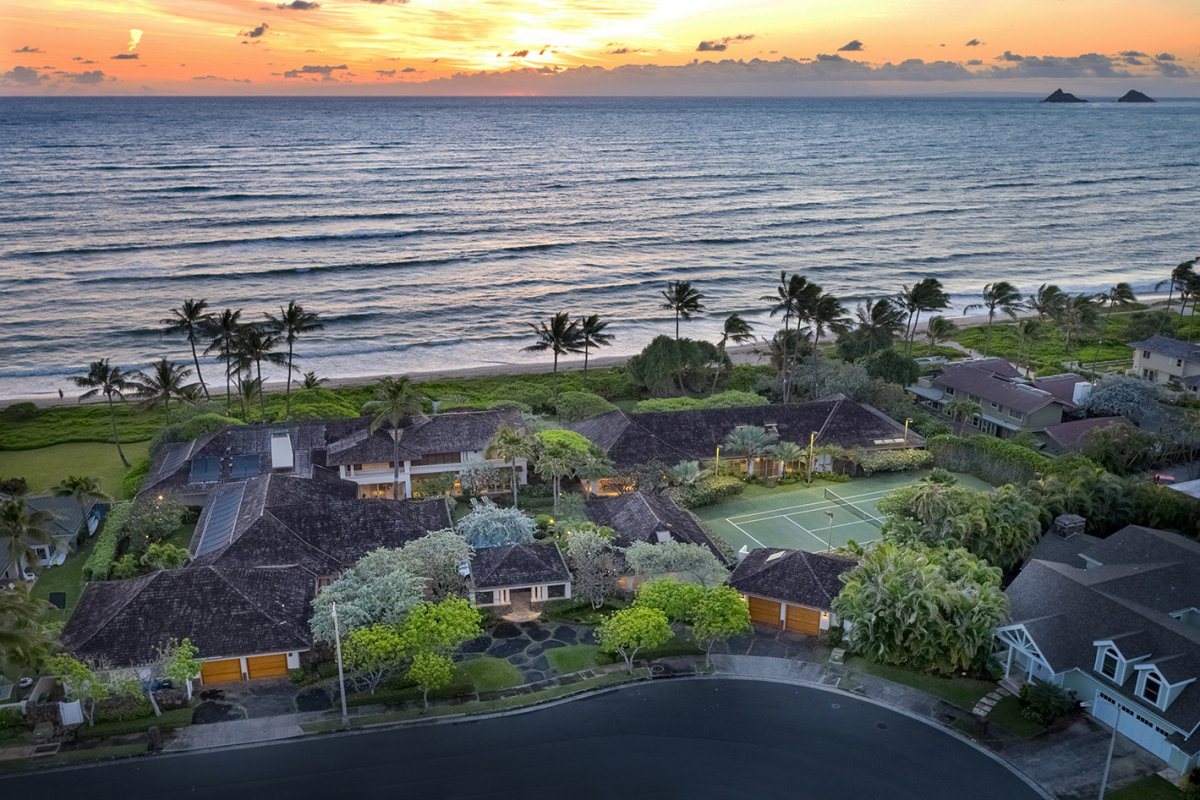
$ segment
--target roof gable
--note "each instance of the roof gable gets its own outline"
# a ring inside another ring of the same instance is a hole
[[[557,546],[552,542],[525,544],[512,544],[474,550],[471,560],[471,582],[475,589],[489,589],[563,582],[569,582],[571,575]]]

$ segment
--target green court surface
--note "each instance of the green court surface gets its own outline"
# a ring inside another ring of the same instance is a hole
[[[816,482],[812,487],[794,488],[782,487],[777,491],[697,509],[696,513],[710,529],[731,544],[735,548],[781,547],[819,552],[844,546],[852,540],[861,546],[881,539],[882,518],[876,508],[878,501],[897,489],[915,483],[927,472],[879,475],[843,483]],[[957,475],[960,482],[972,488],[991,490],[991,486],[969,475]]]

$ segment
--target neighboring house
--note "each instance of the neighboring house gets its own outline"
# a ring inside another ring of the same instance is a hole
[[[1030,382],[1020,377],[1018,371],[1001,358],[972,359],[950,364],[932,377],[922,377],[917,385],[906,388],[924,405],[948,416],[954,416],[950,406],[956,399],[965,399],[980,406],[979,413],[963,421],[965,431],[992,434],[1003,438],[1022,432],[1038,432],[1062,422],[1064,412],[1076,410],[1091,385],[1077,376],[1058,376]]]
[[[1170,489],[1200,500],[1200,479],[1176,483],[1166,484]]]
[[[28,495],[23,498],[29,510],[45,511],[53,515],[48,528],[54,539],[52,543],[35,545],[36,565],[43,568],[62,564],[70,553],[74,552],[80,539],[95,532],[102,521],[105,507],[91,499],[81,506],[73,497],[62,497],[51,495]],[[7,562],[0,571],[0,580],[33,580],[36,576],[28,570],[28,564],[17,565],[9,559],[3,559]],[[0,495],[0,499],[6,499],[6,495]]]
[[[512,544],[475,550],[470,561],[469,589],[471,602],[478,607],[499,607],[502,612],[536,614],[543,602],[571,598],[571,574],[557,545],[552,542],[524,544]]]
[[[1064,537],[1053,531],[1008,589],[1012,622],[997,629],[998,655],[1007,682],[1018,684],[1040,679],[1074,693],[1097,719],[1112,727],[1119,718],[1119,732],[1183,773],[1197,765],[1200,748],[1200,567],[1200,543],[1172,533],[1130,525],[1101,541],[1082,534]]]
[[[488,443],[501,423],[520,428],[523,424],[520,412],[512,409],[452,412],[408,419],[400,431],[400,478],[402,497],[408,498],[421,493],[422,482],[448,475],[455,478],[467,466],[480,464],[497,468],[509,468],[507,461],[485,457]],[[394,485],[394,444],[391,431],[383,428],[372,431],[365,420],[357,420],[344,425],[328,424],[327,466],[338,469],[339,477],[359,485],[359,497],[392,497]],[[528,479],[526,459],[516,459],[519,484],[524,485]]]
[[[814,635],[840,623],[830,606],[842,587],[840,576],[857,565],[854,559],[796,550],[773,548],[759,548],[738,554],[739,562],[729,582],[747,601],[752,622],[774,629]]]
[[[858,403],[840,394],[810,403],[648,413],[627,413],[619,410],[566,426],[587,437],[605,452],[617,470],[626,470],[655,461],[669,465],[694,460],[709,463],[717,460],[717,450],[735,427],[745,425],[762,427],[777,435],[780,441],[792,441],[807,447],[811,440],[816,446],[837,445],[848,450],[863,451],[924,447],[925,439],[871,406]],[[618,488],[619,479],[598,481],[597,493],[610,494]],[[745,468],[746,458],[721,452],[720,462],[737,464]],[[762,474],[771,466],[765,464],[755,472]]]
[[[1200,394],[1200,345],[1195,344],[1163,336],[1153,336],[1145,340],[1128,344],[1134,351],[1134,373],[1148,381],[1159,384],[1177,383],[1194,393]]]
[[[1047,427],[1041,432],[1047,452],[1054,454],[1078,453],[1082,451],[1087,444],[1087,439],[1094,431],[1106,429],[1114,426],[1135,427],[1129,420],[1121,416],[1108,416],[1106,417],[1095,417],[1069,421]]]

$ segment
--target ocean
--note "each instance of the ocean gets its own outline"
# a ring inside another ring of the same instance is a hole
[[[1098,290],[1123,279],[1146,291],[1184,259],[1200,255],[1200,102],[1049,106],[1025,99],[766,99],[0,98],[0,398],[55,396],[96,357],[139,370],[162,356],[186,360],[187,342],[159,334],[159,320],[186,298],[206,298],[213,308],[242,308],[248,320],[294,300],[319,313],[328,327],[298,343],[298,367],[330,378],[526,362],[530,323],[561,311],[610,318],[617,341],[603,355],[630,353],[674,326],[658,295],[669,279],[690,279],[706,296],[709,313],[683,326],[684,336],[713,337],[728,312],[751,314],[770,335],[760,296],[773,290],[780,270],[802,272],[846,301],[893,294],[904,283],[937,276],[963,305],[987,282],[1006,278],[1025,290],[1048,280],[1073,291]]]

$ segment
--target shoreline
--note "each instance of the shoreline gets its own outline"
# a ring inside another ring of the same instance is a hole
[[[551,372],[551,363],[541,358],[532,357],[529,361],[498,362],[481,365],[399,373],[387,372],[325,378],[322,388],[345,388],[369,385],[384,377],[403,374],[417,383],[472,378],[518,376],[532,374],[545,374]],[[29,401],[41,408],[49,408],[103,403],[104,399],[82,402],[68,394],[62,398],[51,396],[30,396],[0,399],[0,407]],[[726,350],[734,364],[756,364],[763,362],[763,357],[753,352],[765,343],[765,338],[752,343],[729,346]],[[635,354],[628,355],[592,356],[588,362],[589,369],[622,366]],[[943,316],[961,328],[987,324],[987,314],[953,315],[944,313],[931,316]],[[1149,311],[1167,300],[1167,293],[1157,293],[1141,296],[1137,302],[1147,304]],[[559,372],[580,372],[583,368],[583,359],[573,359],[559,361]],[[264,382],[264,390],[269,393],[283,391],[286,380],[269,380]],[[929,317],[924,316],[917,323],[916,330],[918,334],[926,330]],[[1024,310],[1017,313],[1016,320],[1036,316],[1034,311]],[[997,320],[995,325],[1014,321],[1006,316],[1003,320]],[[914,350],[920,346],[920,337],[916,336]],[[824,341],[830,343],[834,341],[832,337]],[[293,385],[299,382],[294,377]]]

